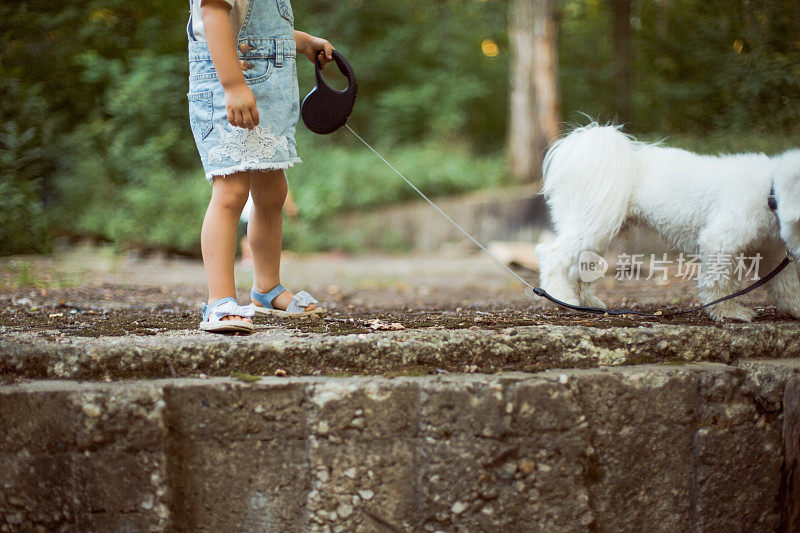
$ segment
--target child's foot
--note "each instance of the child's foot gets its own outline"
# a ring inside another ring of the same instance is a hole
[[[220,319],[220,321],[233,320],[241,320],[247,322],[252,323],[252,319],[247,316],[233,315],[226,315]]]
[[[294,295],[291,291],[285,290],[273,299],[272,304],[273,308],[285,311],[291,302]],[[312,303],[304,308],[308,311],[316,309],[316,305]],[[254,300],[254,304],[260,306],[262,305]]]
[[[219,319],[221,321],[233,320],[237,321],[239,320],[247,322],[252,323],[252,319],[247,316],[233,315],[226,315]]]
[[[243,316],[233,315],[229,315],[222,318],[221,319],[222,321],[231,320],[242,320],[246,322],[252,323],[252,321],[249,317]]]
[[[304,290],[294,294],[279,284],[271,290],[262,293],[253,288],[251,291],[251,298],[257,312],[282,316],[295,316],[322,313],[323,309],[317,307],[317,300]]]
[[[203,319],[199,327],[202,330],[211,332],[226,333],[234,333],[238,332],[247,333],[252,333],[254,330],[254,326],[250,318],[255,312],[251,306],[244,307],[238,305],[234,297],[226,297],[209,304],[203,304]]]

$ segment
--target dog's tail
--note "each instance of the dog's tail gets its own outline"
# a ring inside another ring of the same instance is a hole
[[[635,141],[614,126],[603,126],[593,123],[576,129],[554,143],[548,151],[543,162],[543,192],[551,211],[557,231],[587,237],[590,242],[584,243],[588,247],[602,245],[616,235],[627,214],[628,206],[637,170],[634,154]]]

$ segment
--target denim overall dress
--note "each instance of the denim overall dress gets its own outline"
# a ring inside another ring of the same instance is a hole
[[[189,70],[189,84],[188,101],[191,130],[205,171],[206,179],[211,182],[214,176],[222,176],[245,170],[285,169],[301,162],[296,153],[295,129],[299,114],[299,94],[296,70],[296,47],[293,31],[293,14],[289,0],[250,0],[236,43],[237,54],[246,84],[254,94],[259,114],[259,125],[252,129],[231,126],[227,119],[224,91],[219,80],[206,42],[196,40],[192,31],[191,11],[187,27]]]

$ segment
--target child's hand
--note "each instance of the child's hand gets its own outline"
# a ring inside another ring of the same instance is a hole
[[[297,48],[297,52],[304,54],[313,64],[318,57],[322,67],[329,62],[333,60],[332,53],[334,47],[327,40],[317,37],[295,30],[295,37]]]
[[[242,83],[225,90],[225,99],[228,121],[232,126],[252,129],[259,124],[259,115],[254,95],[246,84]]]

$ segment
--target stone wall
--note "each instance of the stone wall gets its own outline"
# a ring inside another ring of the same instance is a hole
[[[552,230],[549,215],[544,199],[533,185],[515,187],[482,191],[434,200],[439,207],[479,241],[485,245],[493,241],[509,241],[535,244],[543,232]],[[447,245],[456,244],[472,250],[473,245],[423,199],[406,203],[354,212],[337,217],[336,224],[349,239],[368,249],[394,248],[400,245],[419,251],[436,251]],[[608,257],[621,253],[661,253],[675,250],[645,227],[627,226],[612,244]]]
[[[737,366],[708,363],[520,373],[454,375],[414,378],[265,378],[251,385],[223,378],[104,383],[36,382],[0,387],[0,531],[602,531],[796,531],[800,513],[800,429],[800,364],[796,361],[747,362]]]
[[[509,241],[535,242],[541,230],[549,226],[548,214],[542,197],[532,185],[514,188],[491,190],[452,197],[435,199],[436,203],[449,215],[480,241],[486,243],[494,240]],[[401,243],[415,250],[438,250],[445,243],[465,243],[463,235],[422,199],[395,206],[383,206],[370,210],[360,211],[338,217],[337,225],[364,246],[372,249],[395,246]]]

